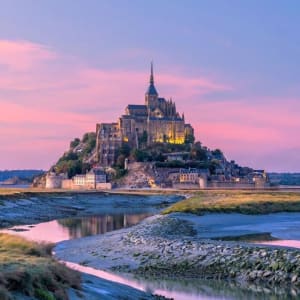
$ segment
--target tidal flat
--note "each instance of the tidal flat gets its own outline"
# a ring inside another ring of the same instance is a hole
[[[199,278],[203,279],[226,280],[235,281],[240,284],[245,283],[266,284],[269,288],[273,286],[292,287],[297,291],[300,286],[300,251],[296,249],[249,244],[245,243],[217,241],[199,237],[197,230],[202,230],[185,215],[183,219],[180,215],[171,215],[165,216],[157,215],[146,219],[139,224],[133,227],[116,231],[99,236],[88,237],[83,239],[66,241],[58,244],[55,249],[56,254],[60,259],[67,260],[70,256],[72,262],[95,268],[132,274],[145,277],[167,279],[171,278],[192,279]]]
[[[199,215],[206,213],[235,213],[233,212],[244,214],[267,214],[281,212],[300,212],[300,191],[292,191],[278,190],[274,191],[266,190],[257,191],[253,190],[210,190],[208,191],[201,191],[195,192],[188,198],[182,201],[176,203],[167,208],[164,212],[165,214],[173,212],[180,212],[191,213]]]
[[[44,190],[42,193],[40,190],[27,191],[26,189],[16,190],[0,190],[3,194],[0,198],[1,203],[0,208],[0,228],[5,228],[16,225],[34,224],[51,220],[92,215],[109,213],[113,211],[114,213],[130,211],[134,208],[136,212],[141,211],[157,212],[162,209],[167,207],[171,204],[183,199],[183,196],[171,194],[162,195],[158,193],[140,193],[132,192],[125,194],[121,192],[114,193],[89,191],[83,192],[61,191],[57,190],[49,192]]]
[[[128,299],[132,296],[136,299],[164,299],[164,297],[156,296],[148,292],[137,290],[121,284],[115,283],[93,276],[76,272],[59,263],[51,257],[51,246],[26,240],[24,238],[15,236],[15,234],[27,233],[39,223],[51,220],[57,220],[62,223],[69,222],[64,218],[100,215],[104,217],[109,213],[117,214],[134,212],[138,214],[152,215],[171,203],[178,200],[182,197],[174,196],[163,197],[155,195],[144,196],[130,195],[126,196],[117,194],[98,193],[88,192],[81,193],[57,192],[29,192],[21,190],[22,192],[11,192],[7,197],[7,190],[0,209],[0,220],[2,228],[6,228],[5,232],[9,232],[12,234],[0,233],[1,250],[0,263],[1,274],[0,279],[0,299],[43,299],[100,299]],[[50,227],[45,225],[44,230],[40,231],[37,240],[47,241],[52,232]],[[7,230],[9,226],[26,224],[26,228]],[[68,278],[73,276],[78,279],[76,288]],[[35,279],[36,275],[41,279],[41,283]],[[52,282],[52,275],[56,281]]]
[[[269,223],[264,224],[261,231],[255,228],[256,220],[251,223],[246,217],[260,217],[264,219],[278,217],[278,222],[292,223],[285,216],[281,217],[279,213],[239,215],[235,213],[221,213],[215,210],[214,215],[206,211],[195,214],[178,212],[162,215],[158,212],[165,211],[169,207],[186,201],[181,196],[167,195],[132,195],[80,193],[53,193],[52,195],[28,196],[16,200],[8,199],[4,201],[4,205],[0,209],[0,218],[4,227],[19,224],[35,224],[44,221],[69,217],[89,216],[114,212],[138,211],[143,212],[149,212],[153,215],[134,226],[98,235],[58,243],[55,249],[56,257],[65,261],[69,261],[96,269],[116,273],[146,282],[148,287],[152,281],[167,282],[197,282],[193,287],[213,284],[219,287],[222,283],[227,285],[214,299],[221,299],[222,291],[238,290],[238,295],[249,295],[249,299],[264,299],[265,295],[271,295],[275,299],[289,299],[300,295],[300,251],[296,249],[250,244],[243,241],[226,241],[212,240],[221,236],[207,233],[212,233],[210,223],[207,228],[204,222],[220,223],[214,231],[218,233],[224,225],[246,226],[239,223],[242,218],[248,225],[246,232],[233,228],[224,232],[223,237],[230,236],[230,230],[236,231],[237,236],[245,234],[265,233],[271,236],[275,233],[267,230],[273,224]],[[261,203],[269,202],[275,192],[252,192],[248,201],[254,197],[259,197]],[[278,192],[278,202],[282,194],[281,202],[298,201],[298,192],[292,193]],[[226,195],[231,194],[237,198],[249,195],[249,191],[226,191]],[[170,291],[164,294],[158,289],[161,295],[178,299],[179,290],[174,297]],[[208,197],[219,195],[220,191],[208,191]],[[197,197],[204,192],[197,192],[193,197]],[[232,294],[228,299],[238,299]],[[288,217],[294,214],[287,212]],[[235,221],[239,224],[230,224]]]

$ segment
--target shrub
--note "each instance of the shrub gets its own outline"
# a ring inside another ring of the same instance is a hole
[[[51,256],[51,245],[39,244],[28,241],[18,237],[5,234],[0,234],[0,299],[9,300],[13,299],[12,293],[17,292],[32,297],[34,296],[41,300],[68,300],[66,290],[71,287],[80,289],[80,274],[70,269],[54,260]]]
[[[36,297],[41,300],[55,300],[54,296],[53,295],[53,294],[48,291],[41,289],[36,289],[35,292],[35,297]]]
[[[74,148],[78,146],[80,143],[80,139],[79,138],[75,138],[74,140],[70,142],[70,148]]]

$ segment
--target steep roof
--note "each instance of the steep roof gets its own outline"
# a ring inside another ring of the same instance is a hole
[[[147,106],[145,105],[140,105],[130,104],[126,107],[129,109],[147,109]]]
[[[146,116],[147,114],[147,106],[145,105],[137,105],[129,104],[126,109],[127,110],[127,114],[134,116]]]
[[[151,61],[151,69],[150,80],[150,84],[146,92],[146,95],[153,95],[158,96],[158,93],[154,85],[154,81],[153,68],[153,64]]]
[[[158,95],[158,93],[154,85],[155,84],[150,84],[146,92],[146,94],[151,95]]]

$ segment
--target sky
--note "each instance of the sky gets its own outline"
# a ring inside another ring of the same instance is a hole
[[[278,172],[300,172],[300,2],[296,0],[283,1],[203,0],[172,1],[166,0],[42,0],[0,0],[0,169],[49,169],[69,146],[70,141],[88,131],[95,131],[96,123],[116,121],[128,104],[143,104],[149,80],[150,62],[154,61],[155,84],[160,96],[173,99],[180,113],[184,112],[186,120],[194,126],[196,139],[211,149],[221,148],[228,160],[234,160],[241,165]]]

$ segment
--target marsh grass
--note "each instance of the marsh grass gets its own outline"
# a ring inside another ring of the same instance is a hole
[[[5,187],[1,187],[0,190],[0,195],[12,195],[16,194],[17,195],[29,193],[35,194],[36,193],[49,193],[49,190],[48,190],[41,188],[23,188]],[[50,190],[54,192],[60,192],[65,190],[57,189]]]
[[[68,287],[80,288],[80,274],[70,269],[54,260],[51,256],[52,245],[46,244],[39,244],[28,241],[22,238],[6,234],[0,234],[0,299],[7,300],[13,299],[14,293],[19,293],[39,299],[44,300],[50,300],[54,299],[61,300],[68,300],[67,291]]]
[[[278,212],[295,212],[300,211],[300,192],[260,191],[255,192],[253,191],[202,191],[200,192],[195,192],[192,197],[176,203],[165,210],[164,213],[179,212],[185,212],[197,214],[202,214],[208,212],[212,212],[216,213],[220,212],[229,213],[233,212],[245,214],[264,214]]]
[[[116,190],[107,190],[103,191],[99,190],[78,190],[58,189],[54,189],[48,190],[50,189],[36,188],[0,188],[0,206],[4,205],[5,201],[16,201],[24,199],[28,199],[32,197],[44,198],[54,197],[74,195],[83,194],[106,194],[129,195],[146,195],[144,196],[153,195],[173,195],[179,194],[180,191],[172,190]]]

